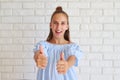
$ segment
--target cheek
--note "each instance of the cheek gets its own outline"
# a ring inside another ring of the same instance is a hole
[[[64,26],[64,30],[67,30],[69,28],[66,26]]]

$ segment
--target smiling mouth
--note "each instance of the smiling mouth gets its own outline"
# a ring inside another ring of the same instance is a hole
[[[62,31],[54,31],[58,34],[62,33]]]

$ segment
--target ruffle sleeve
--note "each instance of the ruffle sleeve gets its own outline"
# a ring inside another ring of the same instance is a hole
[[[74,65],[74,66],[78,66],[80,60],[83,54],[79,46],[80,45],[75,44],[71,46],[69,53],[69,55],[74,55],[76,57],[76,61]]]
[[[42,46],[44,51],[44,53],[47,57],[48,56],[47,51],[47,47],[45,42],[43,41],[39,41],[41,42],[36,43],[33,50],[34,54],[35,54],[36,51],[39,50],[40,46]]]

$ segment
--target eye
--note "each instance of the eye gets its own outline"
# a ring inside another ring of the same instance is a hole
[[[58,24],[56,21],[52,24]]]
[[[62,22],[61,25],[65,25],[65,22]]]

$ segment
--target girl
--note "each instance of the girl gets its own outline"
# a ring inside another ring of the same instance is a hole
[[[52,14],[50,24],[50,32],[48,36],[47,40],[38,42],[34,50],[35,55],[34,56],[35,61],[38,68],[37,79],[38,80],[78,80],[76,74],[75,69],[74,71],[74,66],[78,66],[78,62],[82,54],[80,49],[78,45],[70,41],[69,24],[69,18],[67,14],[67,13],[62,10],[62,7],[57,7],[55,12]]]

